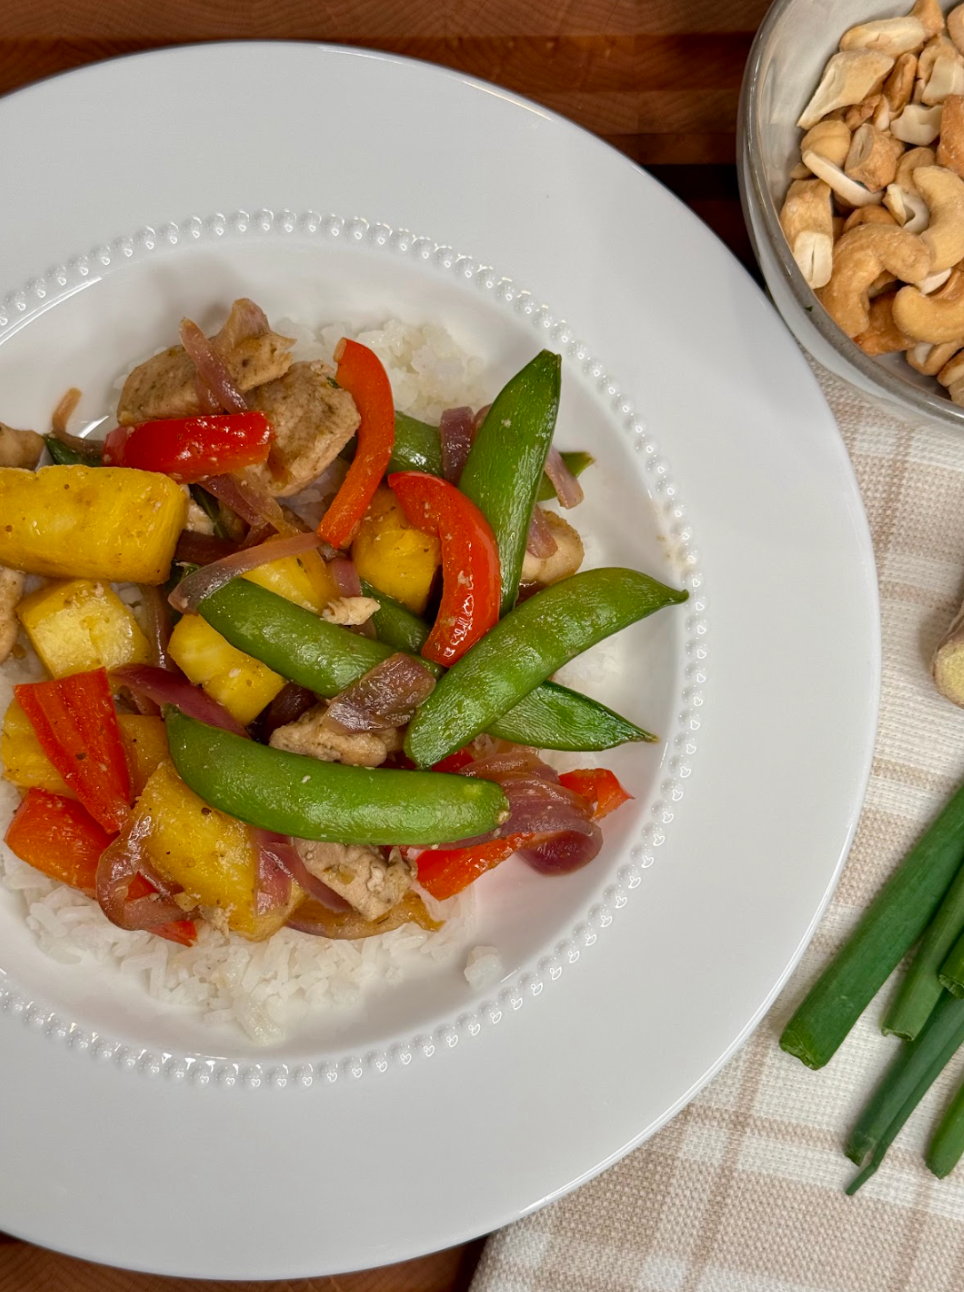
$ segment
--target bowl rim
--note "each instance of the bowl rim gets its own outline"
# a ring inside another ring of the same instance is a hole
[[[803,276],[790,251],[763,170],[758,107],[762,59],[791,0],[773,0],[755,36],[746,65],[740,93],[737,130],[737,167],[741,202],[750,240],[759,264],[763,265],[758,236],[750,212],[754,207],[759,214],[785,285],[820,336],[847,363],[858,370],[867,383],[880,388],[880,393],[894,403],[924,418],[935,418],[958,431],[964,428],[964,409],[952,403],[949,398],[925,389],[889,370],[864,353],[832,320]]]

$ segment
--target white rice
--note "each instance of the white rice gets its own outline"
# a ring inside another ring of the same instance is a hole
[[[186,949],[144,932],[127,932],[110,924],[95,901],[44,876],[0,845],[0,880],[20,898],[26,922],[41,949],[54,960],[70,964],[114,964],[118,972],[135,977],[159,1005],[190,1010],[211,1026],[240,1026],[253,1043],[268,1045],[282,1040],[288,1028],[308,1010],[356,1006],[369,988],[395,984],[436,964],[453,964],[476,922],[473,888],[441,905],[422,893],[431,914],[447,923],[433,935],[411,924],[363,941],[329,941],[285,929],[258,945],[201,924],[196,946]],[[486,401],[478,384],[482,363],[464,354],[444,330],[434,325],[414,326],[390,319],[381,330],[358,333],[356,337],[376,351],[389,372],[398,408],[435,422],[443,408]],[[325,327],[318,335],[287,319],[276,322],[277,330],[297,338],[297,359],[330,358],[339,336],[354,334],[344,327]],[[30,652],[24,660],[9,660],[0,670],[0,715],[7,710],[14,684],[43,676],[39,663]],[[0,833],[1,837],[20,800],[16,788],[0,777]],[[493,949],[485,947],[477,973],[491,974]],[[136,589],[119,584],[117,592],[139,611]]]

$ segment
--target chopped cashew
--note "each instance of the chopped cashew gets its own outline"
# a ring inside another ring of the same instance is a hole
[[[25,576],[22,572],[6,568],[0,566],[0,665],[7,659],[16,641],[19,625],[15,611],[23,595]]]
[[[936,152],[930,147],[913,147],[904,152],[898,162],[895,179],[897,184],[902,188],[913,193],[917,192],[914,176],[915,170],[921,166],[931,166],[936,164]]]
[[[941,133],[944,105],[937,105],[930,107],[916,103],[909,103],[900,114],[891,121],[890,129],[895,138],[912,145],[929,145]]]
[[[903,229],[870,224],[860,226],[843,235],[834,249],[834,266],[830,281],[818,294],[822,303],[838,325],[850,338],[865,331],[869,325],[869,288],[883,269],[905,282],[917,282],[926,277],[930,266],[930,255],[919,238]],[[910,333],[898,320],[900,330]]]
[[[943,13],[939,0],[917,0],[910,12],[911,16],[917,18],[923,25],[926,34],[929,38],[944,32],[945,22]]]
[[[860,126],[853,135],[844,166],[846,175],[872,192],[878,191],[894,181],[898,159],[904,150],[902,144],[891,136],[879,130],[868,122]]]
[[[322,611],[322,617],[329,622],[346,626],[358,626],[367,622],[380,608],[379,603],[376,599],[363,596],[339,596],[329,602]]]
[[[898,223],[889,210],[882,206],[869,205],[864,207],[856,208],[844,221],[840,232],[847,232],[851,229],[866,223],[877,223],[893,227]],[[839,232],[834,237],[840,237]]]
[[[855,342],[866,354],[872,356],[908,350],[913,344],[913,340],[903,335],[896,326],[893,319],[893,304],[896,293],[888,292],[876,297],[869,305],[869,326],[853,338]]]
[[[801,155],[806,152],[813,152],[838,166],[843,166],[851,145],[851,132],[843,121],[835,120],[828,120],[820,122],[805,134],[801,142]]]
[[[873,192],[848,177],[841,168],[814,152],[809,151],[803,155],[804,162],[815,175],[826,183],[844,202],[853,207],[879,203],[882,197],[882,192]]]
[[[882,94],[878,93],[869,97],[860,103],[847,109],[843,118],[843,123],[849,130],[854,131],[867,121],[876,121],[882,104],[887,113],[887,124],[889,124],[889,108]]]
[[[883,85],[882,92],[889,108],[892,117],[898,115],[911,100],[917,73],[918,59],[913,53],[905,53],[898,58],[893,69]]]
[[[14,467],[30,469],[35,468],[44,450],[44,441],[42,436],[31,430],[18,430],[0,422],[0,467]]]
[[[932,657],[931,670],[936,687],[940,694],[955,704],[964,707],[964,630],[964,606],[962,606],[953,620]]]
[[[938,382],[946,387],[953,402],[960,406],[964,405],[964,352],[959,352],[948,361],[937,375]]]
[[[797,121],[798,127],[808,130],[833,110],[859,103],[878,90],[894,64],[894,57],[869,49],[855,49],[834,54],[828,62],[821,80],[809,103]]]
[[[928,41],[918,58],[917,81],[922,93],[925,85],[930,79],[937,62],[943,59],[947,59],[960,61],[961,57],[953,43],[943,34],[938,34]]]
[[[942,108],[943,113],[940,140],[938,145],[936,159],[937,163],[964,177],[964,96],[953,94],[947,97]]]
[[[894,305],[894,316],[896,324],[903,333],[917,341],[928,342],[935,345],[964,338],[964,297],[956,299],[944,296],[950,281],[943,289],[930,295],[923,295],[916,286],[906,286],[897,293]]]
[[[923,24],[918,18],[909,15],[905,17],[887,18],[873,21],[850,28],[840,40],[839,47],[841,51],[868,49],[878,51],[895,58],[901,54],[919,48],[926,41],[926,31]]]
[[[520,576],[523,582],[536,582],[547,585],[554,583],[575,573],[581,565],[584,557],[584,547],[579,534],[564,518],[553,512],[544,509],[544,516],[550,531],[557,545],[555,552],[544,558],[539,558],[526,551]]]
[[[948,35],[958,50],[964,55],[964,5],[959,5],[948,13],[946,21]]]
[[[917,168],[915,179],[920,193],[928,205],[930,216],[928,227],[921,233],[921,239],[931,254],[931,274],[950,268],[964,258],[964,180],[952,171],[939,166]]]
[[[927,105],[942,104],[950,94],[961,94],[964,90],[964,65],[959,56],[953,58],[941,57],[937,59],[930,76],[923,88],[921,102]]]
[[[887,189],[883,200],[884,204],[894,217],[897,224],[911,233],[919,233],[928,226],[930,212],[921,194],[902,189],[899,184],[890,184]]]
[[[833,221],[831,189],[822,180],[795,181],[791,186],[780,215],[780,222],[795,260],[809,285],[814,288],[823,287],[829,279],[832,269]]]
[[[934,345],[920,341],[904,353],[909,365],[923,375],[935,376],[956,353],[964,342],[963,340]]]

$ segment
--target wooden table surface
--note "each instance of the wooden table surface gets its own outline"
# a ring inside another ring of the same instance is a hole
[[[10,92],[41,78],[107,58],[187,42],[229,39],[299,39],[338,42],[398,53],[451,67],[531,97],[592,131],[651,172],[684,201],[750,266],[752,257],[740,210],[734,164],[737,103],[742,72],[754,31],[765,13],[767,0],[479,0],[173,0],[0,0],[0,93]],[[343,1276],[278,1283],[214,1283],[130,1274],[64,1257],[0,1235],[0,1292],[56,1292],[60,1289],[109,1292],[214,1292],[252,1288],[290,1292],[454,1292],[468,1287],[481,1250],[481,1241],[395,1266]]]

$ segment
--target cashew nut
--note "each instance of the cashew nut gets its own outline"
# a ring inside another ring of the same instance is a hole
[[[814,152],[839,167],[843,166],[851,145],[851,133],[844,121],[828,120],[820,122],[805,134],[801,142],[801,155],[806,152]]]
[[[795,260],[807,282],[813,289],[824,286],[831,276],[833,252],[832,195],[829,186],[819,179],[793,182],[788,192],[780,217],[780,222]]]
[[[846,175],[842,169],[815,152],[809,151],[803,155],[803,162],[814,174],[828,184],[843,202],[852,207],[880,203],[883,195],[881,191],[872,192]]]
[[[917,286],[906,286],[897,293],[894,305],[894,319],[900,330],[915,340],[938,345],[964,338],[964,294],[960,291],[964,282],[964,276],[956,278],[953,274],[943,288],[930,295],[923,295]]]
[[[797,122],[800,128],[808,130],[831,111],[860,102],[877,91],[894,64],[894,58],[868,48],[835,53],[828,62],[819,85]]]
[[[928,38],[944,31],[945,24],[943,12],[940,5],[939,0],[917,0],[909,13],[921,22]]]
[[[929,253],[919,238],[903,229],[873,224],[860,226],[843,235],[834,249],[834,267],[829,283],[817,293],[820,300],[831,316],[848,336],[853,337],[867,330],[870,322],[868,289],[880,273],[885,270],[904,282],[915,283],[926,277],[930,266]],[[914,336],[901,323],[894,313],[899,328],[910,336]],[[898,301],[903,292],[913,289],[906,288],[896,296]]]
[[[0,466],[5,467],[35,468],[43,452],[44,444],[43,437],[33,431],[15,429],[0,422]]]
[[[953,42],[942,33],[931,38],[918,57],[917,79],[919,83],[926,83],[930,78],[936,63],[941,59],[961,60],[961,56]]]
[[[941,136],[937,149],[936,160],[938,165],[945,167],[964,177],[964,95],[951,94],[946,98],[942,111]]]
[[[921,166],[931,166],[936,164],[936,154],[933,149],[926,147],[917,147],[906,150],[898,161],[896,172],[895,181],[901,188],[912,193],[917,193],[916,184],[913,177],[914,171]]]
[[[892,71],[883,84],[882,93],[890,109],[892,116],[898,115],[910,101],[917,72],[918,59],[913,53],[905,53],[898,58]]]
[[[919,233],[926,228],[929,221],[929,210],[922,196],[916,192],[911,192],[894,183],[888,186],[883,199],[884,204],[894,217],[897,223],[911,233]]]
[[[0,566],[0,665],[7,659],[16,641],[19,625],[15,612],[17,606],[23,594],[25,582],[25,574]]]
[[[928,295],[937,291],[945,285],[950,277],[951,271],[950,267],[946,269],[930,274],[916,285],[923,294]]]
[[[881,103],[886,103],[882,94],[878,93],[869,97],[860,103],[850,107],[844,112],[843,122],[849,130],[854,131],[865,122],[874,118],[878,112]]]
[[[890,129],[895,138],[912,145],[928,145],[941,134],[944,105],[935,105],[930,107],[916,103],[909,103],[900,114],[891,121]]]
[[[913,341],[902,334],[896,326],[893,319],[893,310],[894,292],[887,292],[872,300],[869,307],[869,326],[853,338],[856,344],[868,355],[874,356],[907,350],[913,345]]]
[[[964,405],[964,353],[958,353],[949,360],[937,375],[938,382],[946,387],[953,402],[959,406]]]
[[[931,273],[950,268],[964,258],[964,182],[958,174],[939,166],[917,168],[915,178],[919,191],[929,207],[930,217],[928,227],[920,235],[931,254]]]
[[[936,376],[939,371],[964,343],[964,337],[960,340],[937,345],[921,342],[917,343],[910,349],[905,352],[905,356],[910,366],[923,375]]]
[[[868,49],[878,51],[895,58],[901,54],[918,48],[926,41],[926,33],[923,23],[916,17],[910,16],[880,19],[856,26],[846,31],[838,44],[841,51]]]
[[[846,232],[860,225],[873,223],[894,226],[898,223],[890,212],[882,206],[869,205],[864,207],[856,208],[844,221],[841,232]]]
[[[946,21],[948,34],[956,47],[964,54],[964,5],[959,5],[948,13]]]
[[[902,145],[890,135],[882,132],[868,122],[858,128],[853,137],[844,165],[845,174],[871,191],[877,191],[894,181],[898,159],[903,151]]]
[[[898,281],[894,275],[886,271],[884,271],[877,276],[868,289],[868,299],[872,301],[895,286]]]

